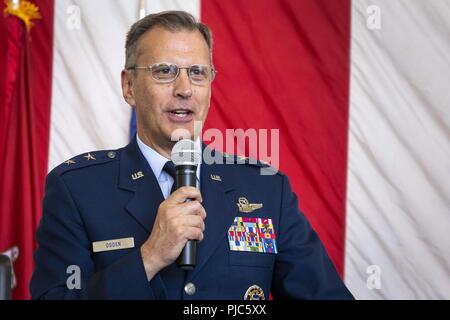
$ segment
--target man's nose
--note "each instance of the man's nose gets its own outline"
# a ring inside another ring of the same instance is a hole
[[[179,75],[175,81],[174,86],[174,96],[186,99],[186,98],[190,98],[192,95],[191,82],[188,75],[188,70],[186,69],[181,69]]]

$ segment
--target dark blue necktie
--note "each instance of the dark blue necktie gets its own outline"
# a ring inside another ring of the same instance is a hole
[[[176,169],[174,163],[171,161],[167,161],[169,162],[166,162],[163,168],[163,170],[167,173],[173,178],[174,182],[171,189],[170,193],[173,193],[175,190],[175,185]]]

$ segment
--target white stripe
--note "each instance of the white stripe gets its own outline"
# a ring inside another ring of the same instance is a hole
[[[450,86],[450,20],[450,3],[444,0],[355,0],[352,4],[351,75],[349,153],[347,199],[346,284],[357,298],[370,299],[450,299]],[[371,5],[377,5],[381,11],[381,30],[370,30],[365,23],[369,15],[365,10]],[[369,289],[367,285],[367,267],[376,264],[381,270],[381,289]]]
[[[139,17],[139,0],[77,0],[59,0],[55,2],[53,84],[49,162],[49,170],[65,160],[83,152],[100,149],[118,148],[127,144],[129,135],[129,125],[131,110],[122,97],[120,82],[120,75],[124,62],[124,46],[126,34],[129,28]],[[200,16],[200,0],[182,1],[146,0],[146,13],[164,10],[187,10],[197,17]],[[77,17],[78,9],[80,14],[79,27]]]

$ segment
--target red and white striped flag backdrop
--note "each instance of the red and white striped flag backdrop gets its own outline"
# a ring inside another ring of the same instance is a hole
[[[280,169],[289,175],[301,207],[326,246],[328,252],[352,293],[359,299],[450,299],[450,146],[450,97],[448,87],[450,80],[450,20],[450,6],[447,0],[339,0],[240,0],[166,1],[146,1],[146,13],[172,9],[189,11],[212,28],[214,39],[214,63],[219,73],[214,83],[210,113],[205,128],[279,129]],[[34,0],[42,17],[29,32],[31,60],[25,66],[20,58],[26,55],[17,29],[19,20],[13,15],[1,17],[1,99],[2,131],[0,239],[0,252],[16,247],[21,251],[14,264],[17,277],[16,298],[28,298],[28,284],[32,268],[33,232],[39,219],[44,175],[61,162],[77,154],[92,150],[121,147],[129,141],[130,107],[121,99],[120,72],[124,62],[124,39],[129,26],[138,19],[140,1]],[[30,69],[27,77],[21,72],[20,65]],[[32,99],[19,99],[21,95]]]

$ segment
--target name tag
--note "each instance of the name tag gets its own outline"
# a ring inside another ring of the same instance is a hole
[[[99,252],[124,249],[130,248],[134,248],[134,240],[133,236],[128,238],[124,238],[109,240],[94,242],[92,244],[94,253]]]

